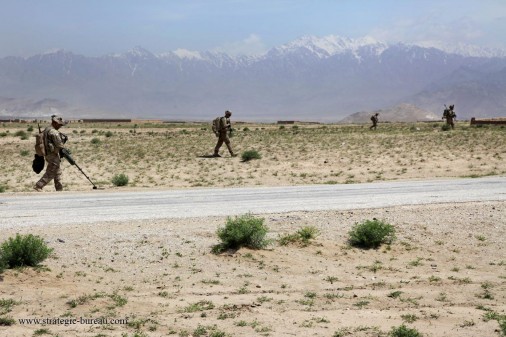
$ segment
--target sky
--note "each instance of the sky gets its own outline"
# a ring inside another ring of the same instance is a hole
[[[321,37],[332,35],[354,38],[369,36],[386,43],[404,42],[438,46],[461,43],[484,47],[506,49],[506,0],[0,0],[0,57],[11,56],[27,57],[60,48],[86,57],[127,52],[138,45],[156,54],[181,49],[200,51],[222,51],[232,55],[243,54],[258,54],[306,35]]]

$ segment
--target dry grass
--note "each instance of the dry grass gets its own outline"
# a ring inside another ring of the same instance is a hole
[[[38,269],[8,269],[0,278],[0,335],[21,336],[153,337],[158,336],[387,336],[390,330],[403,324],[431,337],[499,336],[506,311],[506,254],[504,250],[505,224],[504,202],[473,203],[398,207],[366,210],[264,214],[269,239],[276,242],[264,250],[241,249],[235,253],[216,255],[210,252],[218,242],[216,231],[226,221],[225,217],[176,219],[136,222],[13,228],[0,231],[0,242],[18,233],[41,235],[55,251],[46,266]],[[100,185],[112,189],[145,188],[184,188],[198,186],[235,186],[355,183],[382,180],[452,177],[474,177],[506,173],[506,129],[499,127],[475,128],[459,123],[455,131],[442,132],[439,123],[401,124],[381,124],[377,131],[369,131],[368,126],[316,125],[299,125],[282,129],[275,125],[237,125],[232,143],[237,153],[253,149],[261,153],[262,159],[244,163],[238,158],[206,158],[212,153],[216,139],[206,124],[153,125],[72,125],[65,128],[75,160]],[[30,170],[34,139],[14,135],[28,126],[8,124],[0,127],[0,143],[3,159],[0,169],[0,184],[7,192],[30,191],[38,177]],[[376,250],[364,250],[348,246],[348,233],[356,224],[375,217],[395,226],[397,240]],[[19,318],[128,319],[128,324],[85,323],[44,325],[19,323]],[[65,190],[89,190],[89,184],[77,169],[63,163]],[[305,228],[313,228],[318,234],[303,244],[281,245],[277,240],[298,233]],[[121,173],[129,176],[128,187],[114,187],[110,179]]]
[[[178,124],[140,125],[134,129],[131,124],[116,125],[104,124],[75,124],[61,129],[71,138],[67,146],[72,150],[74,158],[81,167],[98,185],[114,188],[111,180],[115,174],[125,173],[129,178],[129,187],[185,188],[190,187],[322,184],[358,183],[385,180],[451,177],[473,177],[506,174],[506,129],[496,126],[475,128],[461,122],[453,131],[441,132],[440,123],[396,124],[381,124],[377,131],[370,131],[367,125],[305,125],[287,126],[281,130],[277,125],[257,124],[235,124],[236,130],[231,140],[236,153],[254,149],[261,154],[262,159],[245,163],[239,158],[229,158],[226,152],[223,158],[207,158],[213,151],[216,140],[208,124],[186,123]],[[33,137],[23,140],[14,133],[27,129],[28,125],[5,124],[0,126],[0,139],[4,163],[0,168],[0,183],[8,192],[29,191],[39,177],[30,170],[34,142]],[[64,190],[81,190],[89,188],[89,183],[75,168],[64,162],[63,167]]]

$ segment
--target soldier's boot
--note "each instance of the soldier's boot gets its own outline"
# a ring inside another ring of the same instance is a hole
[[[214,152],[213,157],[220,157],[222,156],[218,154],[220,153],[215,153]]]
[[[227,145],[226,143],[226,145],[231,156],[234,157],[238,155],[235,154],[234,153],[230,144],[229,142]]]
[[[42,192],[42,188],[37,185],[34,185],[33,189],[38,192]]]
[[[63,191],[63,187],[61,183],[59,182],[55,182],[55,187],[56,191]]]

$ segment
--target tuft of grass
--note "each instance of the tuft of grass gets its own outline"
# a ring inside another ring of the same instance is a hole
[[[218,253],[230,249],[237,249],[243,247],[258,249],[264,248],[268,243],[265,237],[269,229],[263,223],[265,219],[256,217],[250,214],[246,214],[233,218],[228,217],[225,226],[218,229],[217,234],[221,241],[221,243],[213,247],[213,252]]]
[[[112,178],[112,182],[114,186],[118,186],[118,187],[122,186],[126,186],[128,184],[129,180],[128,176],[122,173],[121,174],[117,174]]]
[[[48,247],[41,237],[32,235],[33,234],[23,235],[17,234],[15,238],[10,238],[6,241],[2,243],[0,247],[2,259],[10,268],[29,266],[33,267],[38,265],[47,258],[53,249]]]
[[[504,319],[503,319],[498,322],[499,324],[500,331],[502,335],[502,336],[506,336],[506,318]]]
[[[243,162],[246,162],[255,159],[261,159],[261,156],[259,152],[255,150],[246,150],[248,151],[244,151],[241,156]]]
[[[14,324],[15,324],[15,320],[13,318],[9,317],[4,317],[0,316],[0,326],[10,326]]]
[[[33,334],[33,336],[39,336],[47,334],[47,335],[51,335],[52,333],[51,334],[50,330],[46,329],[37,329]]]
[[[189,305],[183,309],[183,312],[190,313],[201,311],[210,310],[212,310],[215,306],[211,301],[207,301],[203,300]]]
[[[388,336],[393,337],[422,337],[423,335],[415,329],[407,328],[404,324],[398,327],[393,327],[391,331],[389,332]]]
[[[369,249],[370,248],[376,248],[385,243],[390,244],[395,238],[395,230],[393,226],[387,223],[377,220],[367,220],[360,224],[356,224],[349,233],[349,242],[352,246]]]
[[[305,226],[297,231],[296,233],[290,234],[285,235],[280,237],[278,241],[280,245],[285,246],[292,243],[300,243],[306,247],[310,242],[310,240],[315,239],[319,235],[319,231],[316,227],[312,226]]]

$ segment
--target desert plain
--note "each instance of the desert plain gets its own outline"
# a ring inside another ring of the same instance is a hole
[[[245,248],[213,255],[211,248],[219,242],[215,231],[226,223],[226,217],[208,217],[68,225],[51,225],[1,229],[0,242],[18,233],[40,235],[54,251],[38,268],[7,269],[0,277],[0,317],[13,319],[15,324],[0,326],[0,334],[7,336],[150,336],[387,336],[397,327],[404,325],[426,336],[501,336],[506,315],[506,203],[499,201],[396,206],[388,208],[339,211],[299,212],[253,215],[263,218],[271,242],[265,249],[255,250]],[[231,142],[239,157],[231,158],[222,147],[223,158],[210,158],[216,141],[209,124],[201,123],[132,125],[128,124],[70,124],[61,130],[69,135],[68,145],[76,161],[98,186],[110,190],[299,185],[304,184],[355,184],[385,180],[468,178],[506,174],[506,129],[499,126],[472,127],[459,122],[455,130],[443,131],[439,122],[402,124],[381,123],[376,131],[369,130],[368,125],[339,125],[299,124],[282,126],[270,124],[236,124]],[[1,192],[42,198],[45,193],[55,193],[49,185],[42,193],[31,192],[38,176],[31,171],[35,127],[21,124],[3,124],[0,129],[3,162],[0,171]],[[356,223],[378,218],[394,226],[397,240],[376,249],[363,249],[349,246],[348,233]],[[90,190],[90,184],[77,169],[63,162],[64,191]],[[319,234],[307,243],[280,244],[279,238],[308,226],[315,227]],[[26,323],[19,319],[69,320],[68,324]],[[112,177],[122,173],[129,177],[128,186],[113,186]],[[240,156],[246,150],[256,150],[262,158],[244,162]]]

